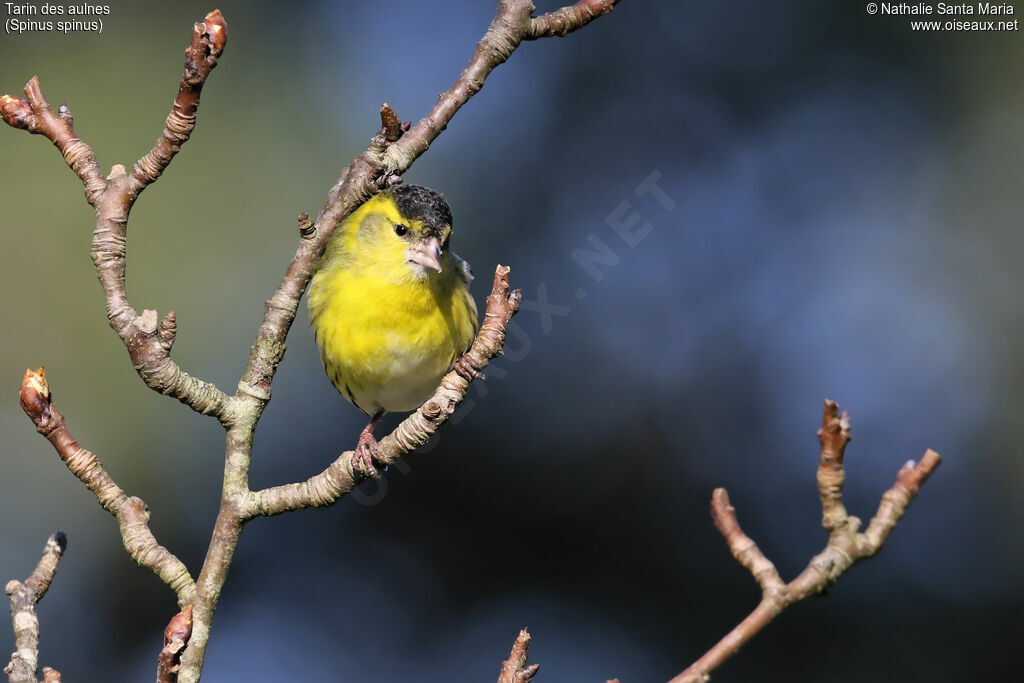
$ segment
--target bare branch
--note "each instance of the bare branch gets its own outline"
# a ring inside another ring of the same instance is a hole
[[[102,507],[115,516],[119,524],[124,546],[133,560],[151,570],[174,590],[181,606],[191,602],[194,597],[195,584],[184,564],[169,551],[158,543],[148,526],[149,512],[144,502],[136,497],[129,497],[106,473],[97,457],[78,443],[69,433],[64,418],[55,408],[43,368],[36,371],[26,370],[21,389],[21,405],[40,433],[48,439],[70,471],[77,476],[97,498]]]
[[[726,489],[719,488],[714,491],[711,504],[712,516],[716,526],[725,539],[737,561],[751,573],[765,593],[785,590],[785,585],[773,563],[764,555],[753,541],[742,532],[735,514],[735,509],[731,506]]]
[[[458,110],[483,87],[484,81],[495,68],[506,61],[522,42],[551,35],[564,35],[582,27],[594,19],[610,11],[617,0],[582,0],[574,5],[534,19],[532,15],[534,7],[530,0],[499,0],[496,14],[483,38],[479,42],[469,63],[452,86],[440,96],[431,111],[396,143],[388,147],[383,161],[387,173],[401,174],[422,154],[447,126]],[[557,30],[556,26],[562,26],[565,30]]]
[[[305,481],[252,492],[245,516],[274,515],[292,510],[331,505],[353,489],[368,473],[355,470],[352,465],[353,451],[345,451],[322,472]],[[471,379],[454,369],[444,377],[434,395],[379,442],[376,458],[381,464],[389,465],[424,444],[447,420],[467,394]],[[511,269],[499,265],[496,269],[492,290],[487,299],[484,321],[470,349],[461,359],[478,375],[503,348],[507,326],[511,318],[518,310],[521,297],[521,290],[509,291],[508,276]]]
[[[93,206],[107,185],[93,150],[76,136],[73,129],[73,118],[66,104],[60,106],[58,114],[54,114],[43,96],[38,78],[34,76],[25,87],[26,99],[4,95],[0,99],[0,114],[7,125],[47,137],[60,151],[69,167],[78,175],[85,187],[86,200]]]
[[[774,566],[741,530],[724,489],[716,489],[712,502],[712,513],[717,527],[724,536],[737,560],[754,574],[763,591],[762,600],[754,611],[703,656],[668,683],[702,683],[709,679],[709,674],[723,663],[788,607],[827,588],[855,563],[876,553],[926,479],[940,463],[940,456],[932,450],[927,451],[920,464],[909,462],[897,474],[897,482],[883,495],[879,510],[866,532],[859,533],[860,519],[847,515],[842,503],[843,461],[845,447],[850,439],[850,425],[847,413],[840,415],[836,403],[826,400],[822,428],[818,432],[821,448],[818,473],[819,491],[823,509],[823,526],[829,533],[829,541],[825,549],[811,560],[807,568],[789,584],[782,583]]]
[[[526,665],[531,637],[526,629],[522,629],[514,642],[509,658],[503,662],[497,683],[524,683],[531,680],[539,670],[540,664]]]
[[[850,440],[850,424],[849,415],[844,411],[840,416],[837,404],[826,399],[824,410],[823,425],[818,431],[818,437],[821,444],[821,463],[818,470],[817,480],[823,511],[823,527],[829,531],[839,528],[847,523],[847,512],[842,502],[842,488],[844,481],[843,459],[846,446]]]
[[[532,19],[529,34],[524,38],[528,40],[557,36],[562,37],[581,28],[591,21],[603,15],[611,12],[619,0],[581,0],[574,4]]]
[[[37,683],[36,672],[38,667],[39,625],[35,607],[47,591],[55,575],[60,560],[66,548],[66,538],[63,532],[57,532],[48,539],[39,562],[31,574],[24,582],[13,580],[6,585],[17,648],[4,670],[9,678],[9,683]],[[44,671],[45,681],[60,680],[60,673],[46,667]]]
[[[941,459],[938,453],[928,449],[919,464],[909,460],[898,474],[897,482],[883,496],[878,510],[865,532],[857,538],[861,542],[860,551],[866,556],[874,555],[878,551],[908,506],[911,499],[917,495],[919,488],[940,463]]]
[[[171,311],[158,323],[156,311],[144,311],[141,315],[128,303],[125,284],[126,231],[128,216],[140,192],[161,174],[194,128],[201,89],[223,50],[227,35],[226,23],[216,10],[195,26],[192,42],[186,52],[186,62],[178,94],[162,135],[150,152],[136,163],[129,177],[122,165],[115,165],[105,181],[92,149],[74,135],[70,110],[64,104],[55,116],[43,95],[38,79],[34,77],[25,88],[27,100],[6,95],[0,98],[0,114],[9,125],[45,135],[59,148],[68,163],[85,184],[87,201],[97,209],[97,219],[93,238],[92,255],[105,296],[109,323],[127,348],[133,365],[144,382],[155,391],[172,396],[199,412],[225,419],[228,397],[214,385],[186,374],[169,356],[176,332],[176,318]]]
[[[227,25],[219,9],[207,14],[203,21],[195,24],[192,42],[186,50],[186,59],[177,97],[167,118],[164,130],[152,149],[133,166],[129,188],[132,199],[159,177],[190,136],[196,124],[196,115],[203,86],[223,51],[227,41]]]
[[[188,605],[171,619],[164,632],[164,645],[158,657],[158,666],[157,683],[175,683],[180,667],[180,658],[192,634],[193,622],[193,605]]]

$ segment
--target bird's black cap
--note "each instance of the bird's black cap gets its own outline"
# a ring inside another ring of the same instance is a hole
[[[428,188],[420,186],[403,184],[393,188],[389,191],[401,213],[408,218],[422,221],[429,231],[440,231],[445,225],[450,226],[452,222],[452,212],[444,195]]]

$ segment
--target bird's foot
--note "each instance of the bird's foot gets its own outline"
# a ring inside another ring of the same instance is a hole
[[[485,374],[476,368],[474,363],[468,356],[468,351],[457,358],[453,365],[453,370],[468,381],[472,381],[476,379],[486,380]]]
[[[352,459],[352,467],[354,471],[359,473],[368,478],[380,479],[380,473],[375,465],[375,461],[378,443],[371,431],[372,425],[364,429],[359,438]]]

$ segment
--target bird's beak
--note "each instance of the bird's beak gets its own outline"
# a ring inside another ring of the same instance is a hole
[[[439,241],[436,237],[432,237],[425,240],[413,243],[408,249],[407,254],[408,260],[424,267],[433,269],[440,273],[442,270],[440,259],[442,253]]]

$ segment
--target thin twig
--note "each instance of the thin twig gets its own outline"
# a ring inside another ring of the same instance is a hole
[[[133,201],[138,194],[159,177],[190,136],[195,127],[201,92],[206,80],[214,68],[225,47],[227,38],[227,25],[219,9],[207,14],[203,22],[195,23],[192,42],[186,50],[186,59],[177,97],[166,120],[164,130],[150,152],[136,162],[132,169],[129,191]]]
[[[737,560],[753,574],[763,590],[762,600],[752,613],[698,660],[668,683],[701,683],[709,679],[709,675],[788,607],[826,589],[855,563],[876,553],[924,482],[940,463],[940,456],[930,449],[926,452],[920,463],[908,462],[898,473],[896,482],[883,496],[878,512],[865,532],[859,533],[860,519],[848,515],[842,503],[843,458],[846,445],[850,439],[850,423],[847,413],[840,415],[835,401],[825,401],[822,429],[818,432],[821,448],[818,472],[819,492],[823,510],[823,527],[830,533],[827,547],[811,560],[807,568],[788,585],[782,582],[774,566],[741,530],[725,489],[716,489],[712,501],[712,513],[716,526],[723,535]]]
[[[516,639],[511,650],[509,658],[502,663],[497,683],[525,683],[533,678],[539,670],[541,664],[526,665],[531,637],[526,629],[522,629]]]
[[[16,649],[4,670],[9,679],[9,683],[37,683],[36,672],[38,667],[39,623],[35,607],[47,591],[55,575],[60,560],[66,548],[66,537],[63,532],[57,532],[48,539],[39,562],[26,581],[11,580],[6,586],[16,643]],[[44,681],[60,681],[60,673],[46,666],[44,673]]]
[[[67,164],[79,177],[85,187],[85,196],[90,205],[94,205],[107,185],[93,150],[76,136],[73,127],[73,116],[66,104],[60,106],[58,114],[54,114],[43,96],[38,77],[33,76],[24,88],[27,99],[6,95],[0,96],[0,115],[8,125],[46,136],[63,155]]]
[[[79,478],[96,497],[101,506],[117,518],[125,549],[136,562],[154,572],[176,593],[180,606],[188,603],[194,598],[195,584],[187,569],[179,559],[157,542],[148,525],[149,513],[147,506],[140,498],[128,496],[108,475],[97,457],[78,443],[69,433],[63,415],[58,412],[54,404],[45,375],[44,367],[36,371],[26,370],[21,389],[21,405],[40,433],[49,440],[68,469]]]
[[[619,0],[580,0],[574,4],[532,19],[529,32],[525,39],[530,40],[555,36],[562,37],[582,27],[594,19],[611,12]]]

